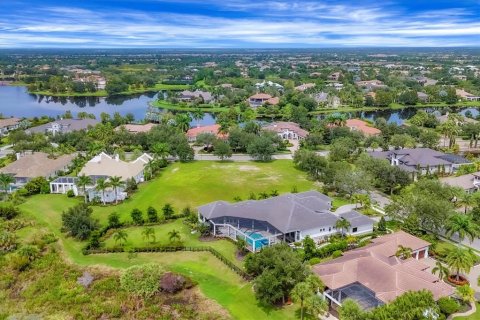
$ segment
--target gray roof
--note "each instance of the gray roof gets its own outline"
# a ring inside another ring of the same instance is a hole
[[[25,131],[32,133],[44,133],[51,128],[53,124],[58,124],[62,127],[61,132],[65,133],[66,132],[76,131],[86,129],[90,126],[94,126],[100,122],[95,119],[61,119],[46,124],[30,128]]]
[[[316,191],[309,191],[296,194],[286,194],[263,200],[251,200],[235,203],[230,203],[223,201],[217,201],[199,207],[198,210],[202,216],[208,220],[223,217],[233,217],[250,219],[267,222],[283,233],[306,230],[326,226],[332,226],[339,218],[330,212],[331,204],[331,198]],[[353,218],[360,222],[360,217],[352,215],[351,217],[347,215],[347,219]],[[370,219],[365,217],[371,223]]]
[[[399,161],[399,166],[409,171],[413,169],[418,165],[423,168],[427,166],[433,166],[457,164],[462,164],[471,163],[466,159],[457,155],[444,153],[427,148],[417,148],[415,149],[407,149],[384,151],[380,151],[368,152],[372,157],[386,159],[391,161],[393,157],[397,158]]]
[[[480,171],[474,173],[462,175],[460,176],[456,176],[441,178],[440,180],[441,182],[449,185],[450,186],[457,187],[461,188],[465,190],[469,190],[475,188],[474,181],[475,177],[480,177]]]
[[[339,214],[339,217],[348,220],[350,223],[352,228],[362,226],[373,223],[373,220],[370,218],[354,210],[353,210]]]

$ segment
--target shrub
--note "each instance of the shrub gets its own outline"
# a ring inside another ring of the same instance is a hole
[[[89,237],[91,232],[98,229],[98,221],[92,218],[91,215],[93,210],[86,204],[82,203],[73,207],[62,213],[62,218],[63,228],[74,237],[80,240],[85,240]]]
[[[9,261],[10,266],[13,270],[22,271],[26,270],[30,264],[30,262],[28,258],[27,257],[16,254],[14,254],[10,256]]]
[[[443,297],[439,299],[437,303],[439,307],[441,312],[447,316],[454,313],[458,311],[460,307],[459,303],[453,299],[448,297]]]
[[[138,188],[138,186],[134,178],[129,178],[131,179],[127,179],[126,184],[125,190],[127,193],[131,193],[137,190]]]
[[[0,207],[0,218],[3,218],[7,220],[10,220],[14,218],[20,214],[20,210],[18,208],[11,205],[3,205],[1,206]]]
[[[315,256],[323,258],[328,256],[332,254],[336,251],[342,251],[347,249],[348,245],[346,241],[337,241],[339,242],[334,242],[325,246],[321,248],[316,251]]]
[[[50,191],[50,186],[48,181],[43,177],[38,177],[33,179],[26,183],[24,187],[27,191],[28,196],[29,195],[40,194],[48,194]]]
[[[148,221],[152,223],[158,222],[158,214],[156,209],[151,206],[149,206],[147,210],[147,213]]]
[[[25,257],[31,262],[37,259],[40,255],[40,251],[38,247],[33,245],[24,245],[26,246],[22,246],[18,251],[18,254],[23,257]]]
[[[321,259],[317,257],[313,257],[315,258],[311,258],[309,261],[309,264],[312,265],[313,265],[317,264],[321,262]]]
[[[162,291],[170,293],[174,293],[179,291],[183,289],[185,285],[186,282],[184,277],[170,272],[167,272],[161,277],[160,282],[160,287]]]
[[[134,223],[138,225],[143,225],[144,223],[144,221],[142,211],[137,208],[134,208],[131,212],[131,217]]]
[[[128,292],[138,297],[143,298],[148,298],[152,296],[158,292],[161,278],[163,272],[161,266],[154,264],[146,264],[140,265],[133,266],[129,268],[124,271],[120,278],[120,283],[122,288]]]
[[[73,190],[68,190],[66,194],[68,196],[66,197],[72,198],[76,195],[75,194]]]
[[[0,234],[0,253],[6,253],[12,251],[16,249],[18,244],[16,235],[14,233],[6,231],[1,231]]]
[[[342,252],[341,250],[337,250],[333,252],[332,255],[333,258],[337,258],[341,256],[342,256]]]
[[[122,226],[122,224],[120,221],[120,216],[115,212],[113,212],[109,214],[108,219],[108,227],[111,228],[118,228]]]
[[[170,203],[168,203],[164,205],[162,209],[163,214],[166,219],[172,218],[172,217],[174,214],[174,210]]]

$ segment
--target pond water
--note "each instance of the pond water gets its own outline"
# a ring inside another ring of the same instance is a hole
[[[85,112],[94,114],[99,118],[102,112],[111,114],[118,112],[123,115],[130,113],[134,115],[136,120],[144,120],[147,111],[148,103],[157,99],[158,94],[164,94],[163,92],[157,93],[148,93],[136,95],[101,98],[97,97],[52,97],[27,93],[26,87],[6,86],[0,86],[0,112],[4,117],[8,117],[12,116],[21,117],[49,116],[54,117],[60,116],[70,110],[75,117],[78,112]],[[373,121],[381,117],[386,119],[388,123],[395,123],[399,125],[403,124],[405,120],[413,116],[420,109],[411,107],[407,107],[402,109],[392,110],[387,109],[374,111],[352,112],[347,113],[348,117],[353,118],[361,118]],[[206,112],[203,119],[199,121],[195,120],[191,122],[191,126],[202,125],[209,125],[215,123],[215,115]],[[479,108],[457,108],[450,111],[464,114],[469,110],[474,117],[480,114]],[[428,112],[440,112],[444,113],[449,109],[445,108],[424,108]],[[319,118],[323,118],[327,115],[320,115]]]
[[[0,113],[5,117],[15,116],[16,117],[33,117],[48,116],[55,117],[60,116],[70,110],[75,117],[78,112],[83,112],[92,113],[99,119],[102,112],[112,114],[118,111],[122,116],[130,112],[134,115],[136,120],[140,120],[144,119],[149,102],[156,100],[158,93],[148,93],[136,95],[108,97],[107,98],[95,97],[54,97],[32,94],[28,93],[26,87],[8,86],[0,86]],[[204,118],[200,121],[200,125],[207,125],[216,123],[213,115],[209,114],[205,114]],[[191,125],[196,125],[198,121],[194,120]]]

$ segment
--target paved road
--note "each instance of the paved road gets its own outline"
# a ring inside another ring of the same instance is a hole
[[[8,146],[1,147],[0,150],[0,158],[3,158],[10,154],[14,153],[14,151],[15,150],[11,149],[12,145],[6,145]]]

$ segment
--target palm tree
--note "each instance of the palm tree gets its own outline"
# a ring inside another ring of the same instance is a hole
[[[443,280],[447,278],[449,274],[449,272],[448,268],[443,265],[442,264],[440,261],[436,261],[435,266],[436,267],[433,267],[431,272],[435,275],[438,273],[438,275],[439,279]]]
[[[181,238],[180,233],[180,232],[174,229],[172,231],[168,232],[170,242],[180,241]]]
[[[301,314],[301,320],[305,319],[304,318],[304,301],[313,294],[313,293],[310,286],[305,282],[299,282],[293,289],[291,293],[292,299],[296,302],[300,302]]]
[[[155,143],[152,147],[152,151],[154,155],[155,158],[164,160],[168,157],[170,153],[170,149],[168,144],[164,143]]]
[[[118,176],[112,176],[114,177],[110,177],[109,182],[110,186],[114,188],[115,198],[115,202],[117,205],[118,201],[117,195],[118,191],[118,188],[123,187],[125,183],[121,180],[122,178]]]
[[[472,243],[475,238],[479,236],[480,230],[478,226],[472,219],[469,215],[459,214],[453,214],[447,221],[445,225],[446,236],[450,237],[455,234],[457,234],[461,243],[467,237]]]
[[[447,254],[445,259],[447,264],[449,268],[455,272],[456,276],[456,280],[459,281],[460,279],[460,272],[464,271],[462,272],[469,273],[474,264],[473,254],[469,251],[458,247],[456,247],[449,250]]]
[[[192,121],[191,117],[187,114],[183,113],[180,113],[175,116],[175,121],[177,125],[178,128],[184,132],[187,132],[190,127],[190,122]]]
[[[15,182],[15,179],[11,175],[4,173],[0,173],[0,184],[5,194],[7,194],[9,187],[9,185]]]
[[[197,126],[199,126],[201,124],[198,122],[204,118],[204,114],[202,110],[200,108],[196,108],[192,113],[191,111],[191,117],[195,120],[197,121]]]
[[[407,247],[401,246],[403,245],[399,245],[397,250],[396,252],[396,256],[403,260],[407,259],[411,257],[412,257],[412,249]]]
[[[117,242],[122,242],[122,246],[127,241],[128,235],[125,231],[121,230],[119,230],[113,235],[114,241],[115,239],[115,244],[117,244]]]
[[[142,231],[142,235],[145,241],[147,241],[151,238],[154,239],[150,242],[152,243],[156,241],[155,232],[154,228],[150,227],[147,227]]]
[[[345,229],[347,230],[351,227],[351,223],[349,221],[342,217],[342,218],[336,221],[335,226],[335,227],[338,231],[339,228],[341,231],[342,236],[346,235],[345,234]]]
[[[86,186],[92,184],[92,180],[90,177],[83,174],[83,175],[78,176],[77,183],[76,181],[77,186],[81,187],[84,195],[84,200],[86,204],[87,201]]]
[[[105,197],[105,190],[110,187],[110,183],[108,182],[103,178],[99,178],[96,182],[96,187],[94,188],[98,191],[102,192],[102,201],[104,205],[106,204]]]

